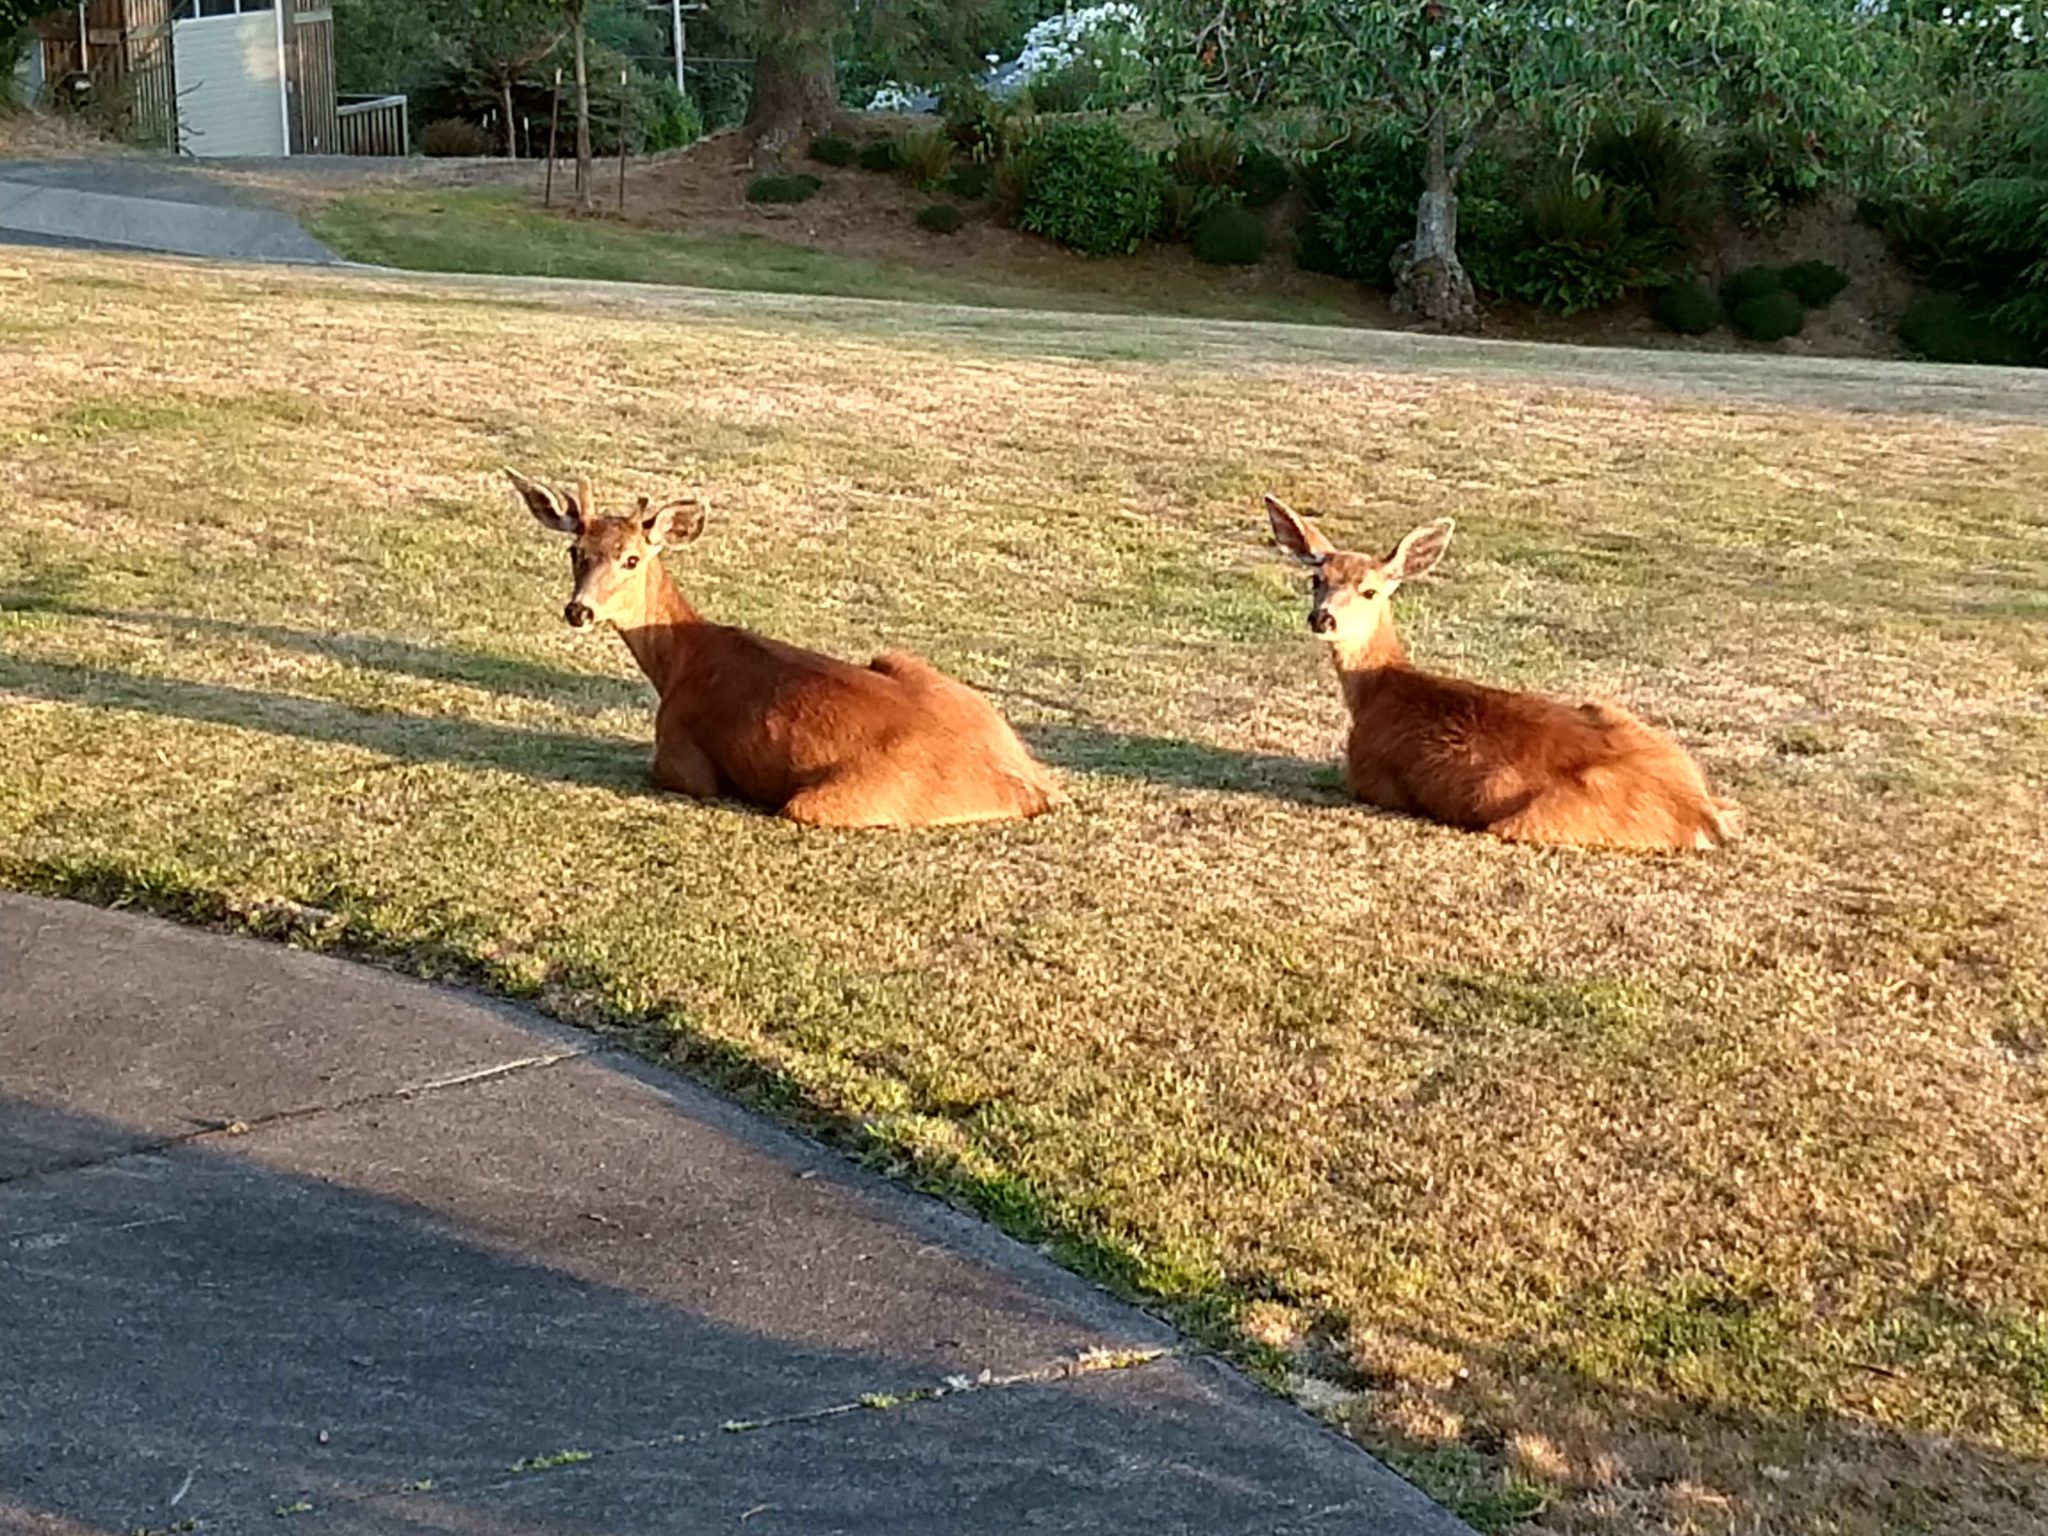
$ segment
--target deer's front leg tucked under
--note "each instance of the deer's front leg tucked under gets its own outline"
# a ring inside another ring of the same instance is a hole
[[[659,736],[650,776],[658,788],[702,799],[713,799],[719,796],[719,776],[709,757],[695,741],[685,736],[666,734]]]

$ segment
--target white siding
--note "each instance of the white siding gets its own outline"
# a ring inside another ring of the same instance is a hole
[[[181,149],[196,156],[280,156],[288,153],[277,11],[180,21],[172,28]]]

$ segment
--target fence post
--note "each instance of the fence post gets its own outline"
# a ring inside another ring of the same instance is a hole
[[[623,216],[625,204],[627,157],[631,125],[631,102],[628,69],[622,69],[621,78],[619,151],[618,213]]]
[[[556,160],[562,71],[558,66],[554,72],[548,139],[547,165],[544,177],[544,207],[551,207],[553,174]]]

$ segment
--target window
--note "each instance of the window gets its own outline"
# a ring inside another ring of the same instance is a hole
[[[173,19],[183,21],[273,11],[277,0],[177,0],[173,13]]]

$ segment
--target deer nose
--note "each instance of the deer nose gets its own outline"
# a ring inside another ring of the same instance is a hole
[[[1309,615],[1308,624],[1312,631],[1318,634],[1327,634],[1333,632],[1336,626],[1334,618],[1325,610],[1317,609]]]
[[[572,601],[565,606],[564,617],[567,623],[574,628],[587,627],[593,620],[594,616],[592,611],[588,606],[576,601]]]

